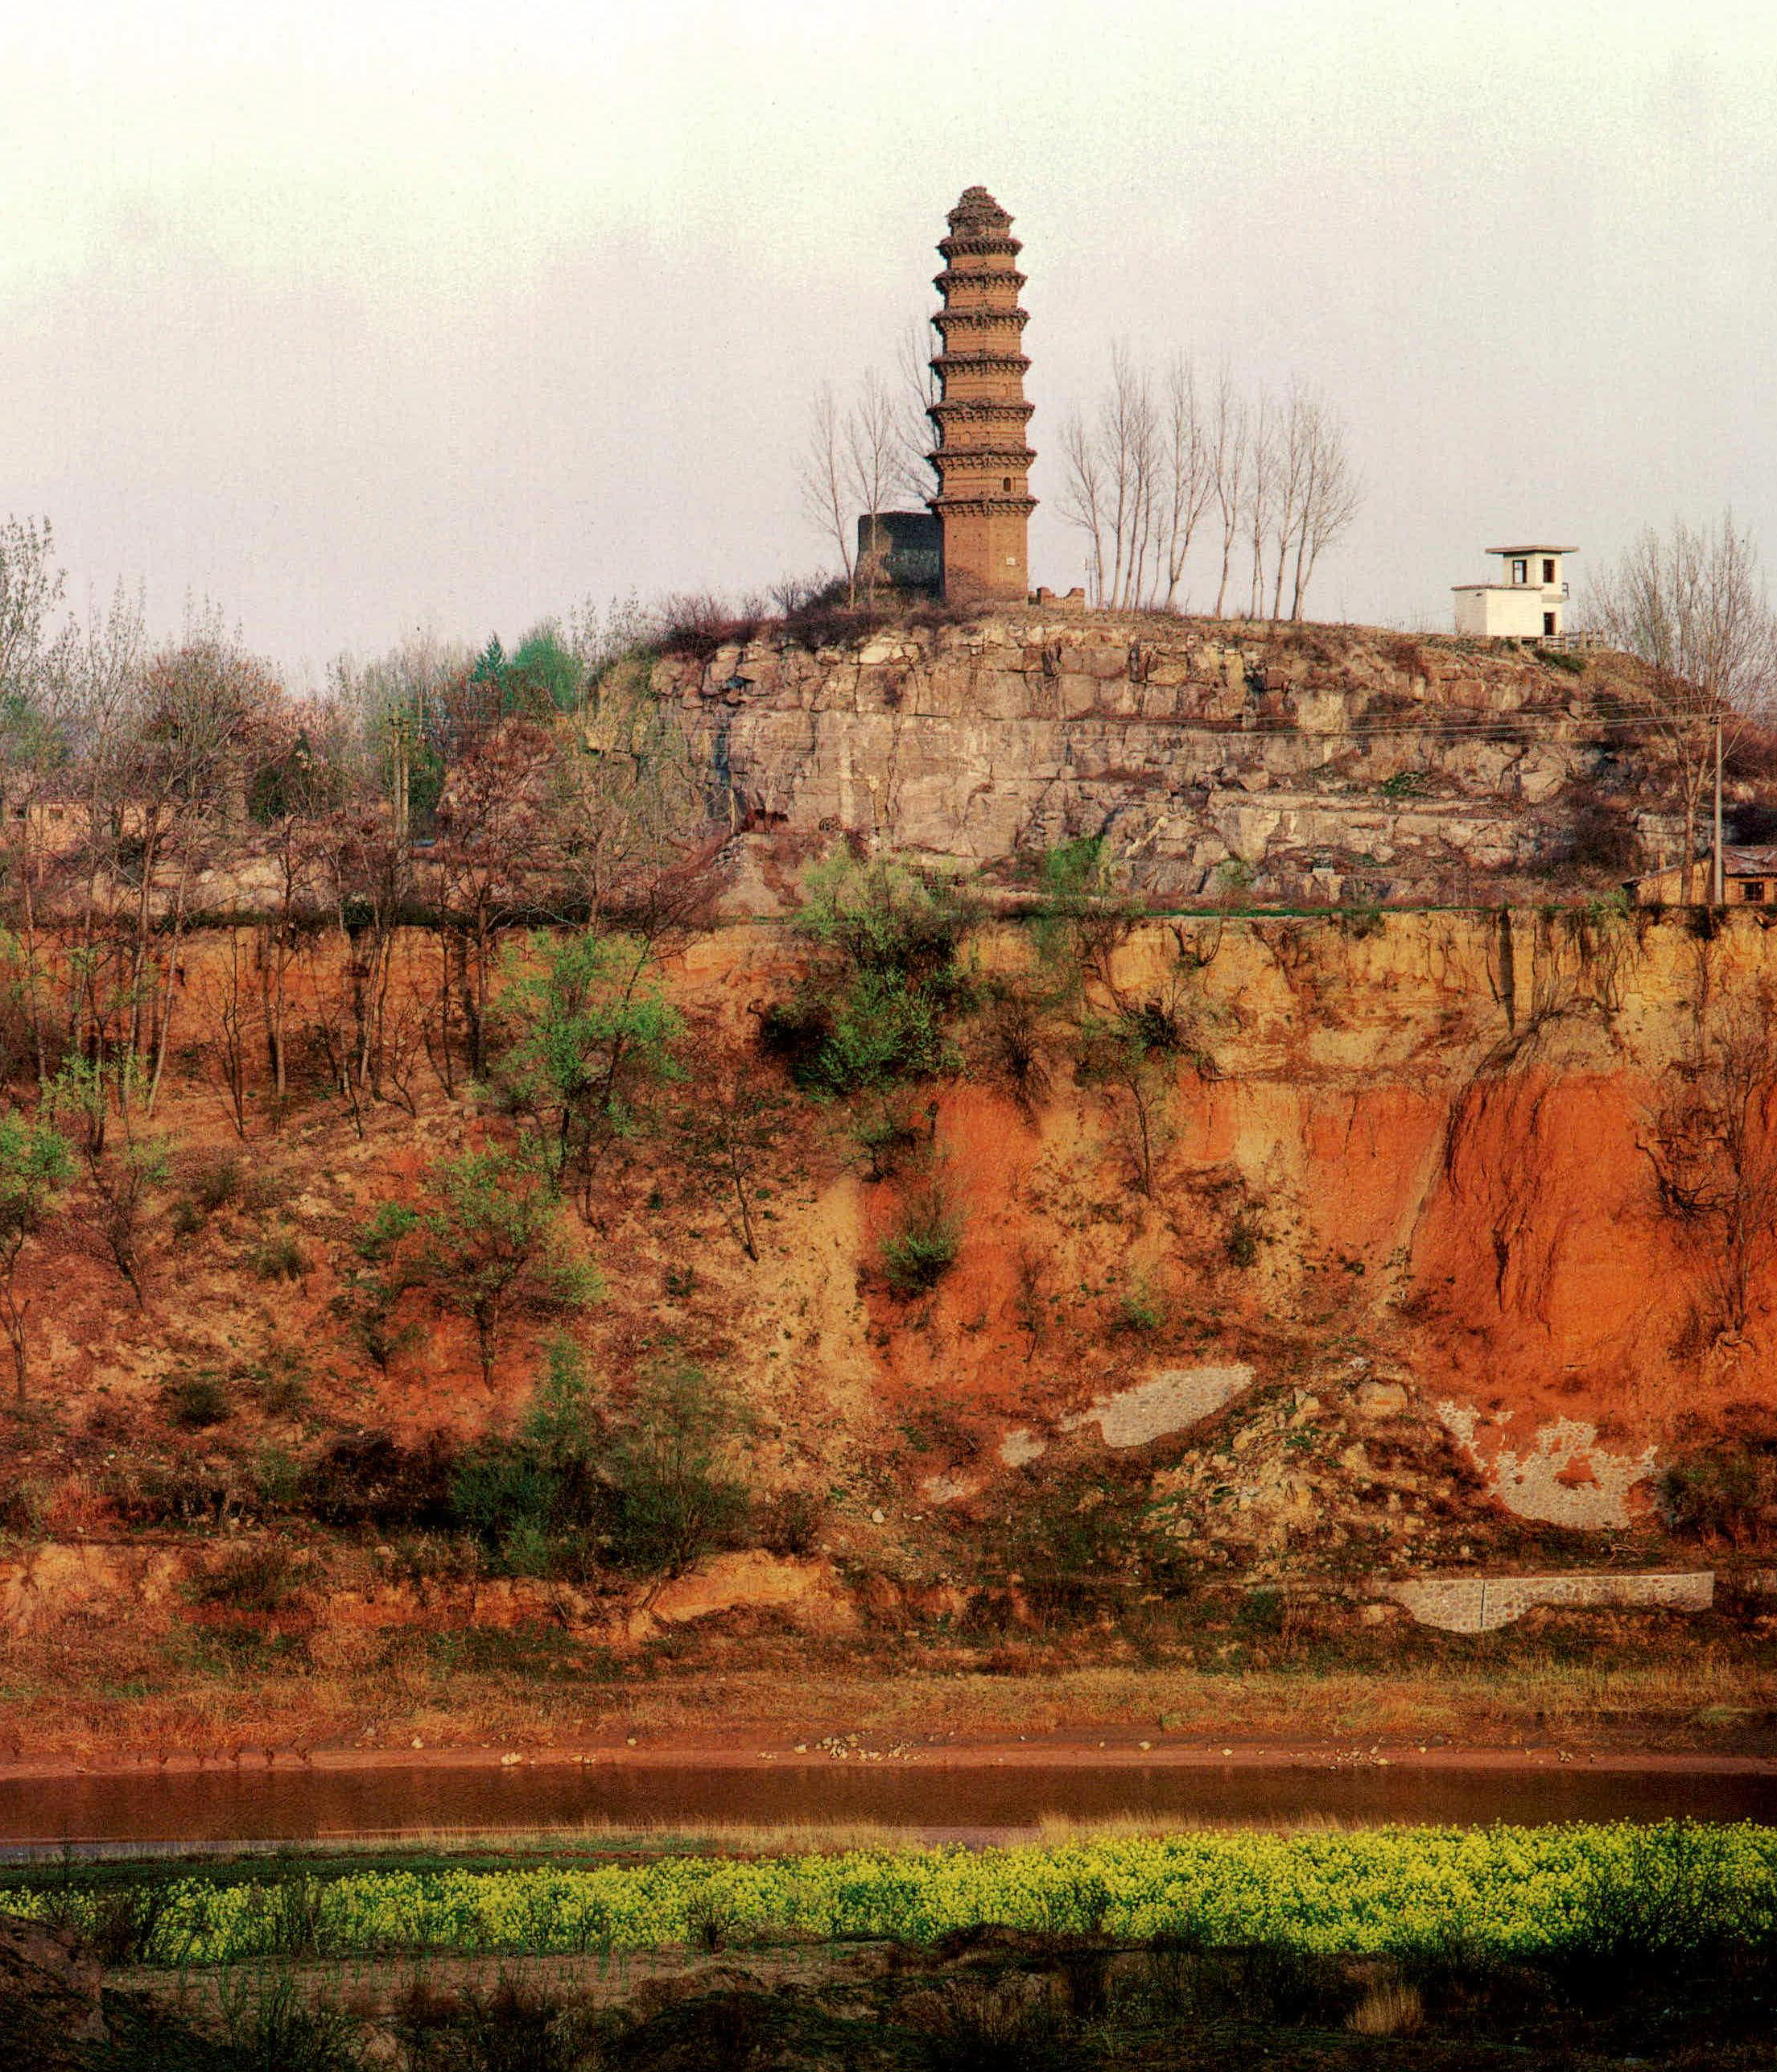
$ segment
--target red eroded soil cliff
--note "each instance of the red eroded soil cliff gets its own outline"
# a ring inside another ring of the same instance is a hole
[[[761,1186],[757,1261],[746,1257],[713,1191],[670,1136],[635,1137],[571,1241],[598,1264],[605,1298],[575,1323],[601,1385],[617,1389],[666,1352],[732,1378],[757,1418],[751,1463],[764,1487],[837,1492],[830,1545],[842,1552],[887,1507],[967,1505],[1019,1460],[1094,1443],[1087,1407],[1158,1385],[1152,1435],[1173,1439],[1202,1419],[1205,1372],[1319,1391],[1381,1374],[1445,1422],[1512,1505],[1565,1524],[1609,1526],[1644,1509],[1657,1450],[1768,1393],[1777,1261],[1758,1232],[1744,1327],[1723,1321],[1709,1231],[1663,1208],[1647,1143],[1663,1093],[1708,1057],[1722,1003],[1754,999],[1777,966],[1777,939],[1746,918],[1705,943],[1676,920],[1404,914],[1354,927],[1331,919],[1144,922],[1118,951],[1110,977],[1126,1002],[1170,987],[1195,1015],[1201,1051],[1156,1093],[1144,1191],[1126,1104],[1078,1076],[1058,1035],[1038,1084],[1017,1098],[980,1057],[917,1090],[918,1158],[896,1176],[871,1179],[844,1105],[796,1100]],[[369,1104],[360,1129],[319,1091],[304,1092],[275,1134],[258,1088],[237,1139],[216,1084],[213,972],[225,943],[194,938],[174,1073],[155,1122],[175,1140],[175,1182],[155,1212],[140,1308],[80,1232],[79,1190],[34,1248],[24,1274],[36,1385],[56,1427],[22,1426],[11,1471],[40,1532],[105,1527],[121,1456],[235,1463],[268,1447],[299,1455],[320,1430],[388,1430],[402,1442],[509,1427],[536,1384],[547,1323],[516,1321],[485,1384],[467,1324],[445,1305],[407,1302],[405,1334],[379,1369],[350,1326],[361,1233],[378,1203],[410,1199],[429,1160],[508,1129],[490,1102],[414,1064],[405,1100]],[[668,989],[699,1033],[698,1068],[753,1041],[760,1010],[790,984],[802,953],[784,928],[748,923],[699,938],[666,974]],[[937,1179],[957,1225],[957,1258],[928,1290],[892,1286],[883,1253],[913,1191]],[[226,1154],[242,1162],[239,1193],[180,1235],[171,1223],[180,1171]],[[231,1396],[226,1417],[192,1433],[168,1422],[168,1389],[193,1372],[220,1376]],[[1031,952],[1011,926],[979,933],[968,951],[981,972],[1017,970]]]

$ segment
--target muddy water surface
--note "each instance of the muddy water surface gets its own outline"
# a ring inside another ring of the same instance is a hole
[[[1048,1816],[1086,1821],[1130,1816],[1172,1824],[1431,1823],[1449,1825],[1676,1818],[1777,1822],[1777,1774],[1595,1769],[1583,1763],[1546,1769],[1116,1762],[1075,1760],[1064,1765],[1014,1760],[944,1763],[604,1761],[498,1766],[439,1764],[406,1767],[121,1773],[0,1781],[0,1848],[15,1855],[78,1845],[216,1847],[229,1844],[422,1835],[445,1829],[497,1832],[626,1825],[695,1830],[713,1822],[790,1826],[867,1821],[906,1831],[909,1839],[992,1840],[1030,1831]]]

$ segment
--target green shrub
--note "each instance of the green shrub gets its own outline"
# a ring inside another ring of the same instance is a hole
[[[175,1237],[186,1240],[196,1235],[216,1213],[241,1201],[244,1188],[243,1163],[236,1154],[226,1153],[196,1158],[185,1166],[185,1187],[171,1207],[171,1225]]]
[[[558,1199],[546,1175],[525,1158],[494,1147],[436,1160],[425,1174],[425,1193],[418,1208],[385,1203],[369,1220],[357,1240],[357,1305],[373,1357],[386,1353],[395,1336],[394,1313],[405,1291],[415,1290],[465,1319],[473,1329],[484,1384],[491,1387],[497,1359],[509,1323],[517,1317],[556,1315],[587,1306],[603,1292],[596,1270],[560,1232]]]
[[[492,1007],[501,1046],[495,1073],[495,1088],[508,1111],[526,1118],[529,1140],[553,1187],[576,1195],[583,1212],[590,1214],[594,1183],[614,1144],[638,1133],[655,1090],[684,1075],[671,1051],[684,1026],[678,1013],[644,976],[653,951],[645,939],[586,929],[565,937],[536,934],[504,960],[504,984]]]
[[[1080,837],[1045,851],[1038,864],[1039,894],[1030,924],[1039,959],[1054,976],[1063,997],[1077,997],[1088,976],[1108,983],[1111,955],[1128,937],[1144,910],[1139,899],[1119,890],[1104,836]]]
[[[815,946],[812,967],[790,998],[769,1009],[762,1029],[766,1042],[785,1056],[796,1081],[811,1092],[837,1098],[954,1068],[959,1059],[945,1029],[947,1017],[968,1004],[972,988],[956,960],[975,915],[952,885],[884,861],[865,865],[843,851],[809,872],[797,927]]]
[[[301,1465],[285,1447],[269,1446],[258,1450],[249,1464],[249,1474],[262,1511],[290,1511],[299,1503],[303,1485],[303,1471]]]
[[[904,1203],[897,1227],[883,1240],[882,1255],[886,1277],[893,1290],[903,1296],[913,1296],[934,1288],[954,1264],[962,1243],[963,1219],[941,1184],[933,1179],[914,1191]]]
[[[825,1515],[825,1505],[818,1493],[793,1488],[779,1493],[764,1508],[757,1521],[756,1536],[760,1546],[778,1556],[804,1558],[814,1552]]]
[[[1146,1490],[1091,1467],[1030,1478],[987,1547],[984,1579],[1004,1580],[1016,1588],[1033,1616],[1044,1622],[1062,1622],[1116,1607],[1146,1572],[1151,1547]]]
[[[1262,1220],[1254,1209],[1248,1206],[1238,1211],[1230,1222],[1224,1240],[1224,1250],[1230,1264],[1243,1271],[1257,1264],[1261,1246],[1267,1240]]]
[[[450,1496],[460,1455],[448,1438],[435,1432],[411,1447],[401,1446],[387,1430],[372,1430],[337,1436],[310,1462],[303,1472],[299,1509],[324,1525],[384,1533],[439,1531],[456,1525]]]
[[[869,1177],[876,1182],[893,1177],[901,1170],[915,1150],[929,1138],[932,1127],[930,1115],[920,1116],[905,1091],[891,1092],[862,1104],[856,1111],[851,1126],[852,1137],[869,1160]]]
[[[1684,1537],[1743,1546],[1768,1542],[1777,1533],[1777,1434],[1725,1438],[1693,1448],[1671,1461],[1659,1478],[1655,1495],[1659,1513],[1669,1529]]]
[[[672,1364],[644,1372],[621,1414],[612,1418],[602,1461],[607,1496],[606,1538],[611,1557],[616,1566],[646,1575],[678,1575],[709,1551],[740,1540],[751,1512],[751,1492],[739,1469],[740,1447],[752,1421],[732,1391],[693,1366]]]
[[[181,1428],[192,1430],[210,1428],[224,1422],[232,1414],[227,1386],[222,1377],[205,1368],[170,1377],[163,1389],[163,1406],[170,1421]]]
[[[282,1418],[297,1418],[309,1409],[311,1399],[307,1364],[299,1356],[287,1351],[272,1353],[265,1365],[249,1371],[261,1409],[266,1415]]]
[[[187,1174],[186,1199],[205,1218],[242,1199],[245,1178],[241,1159],[231,1152],[194,1160]]]
[[[300,1585],[291,1551],[278,1541],[270,1540],[233,1547],[216,1566],[186,1585],[188,1599],[196,1605],[222,1607],[238,1612],[269,1614],[281,1609],[295,1595]]]
[[[1159,1329],[1166,1319],[1165,1297],[1156,1290],[1148,1273],[1138,1271],[1119,1297],[1113,1321],[1115,1329],[1129,1333],[1148,1333]]]
[[[229,2065],[278,2072],[361,2072],[365,2062],[357,2051],[358,2025],[344,2010],[310,1999],[309,1990],[287,1971],[270,1976],[223,1975],[217,1986],[217,2004]],[[286,1909],[303,1897],[301,1888],[291,1885],[273,1894]],[[292,1947],[287,1934],[278,1943],[278,1954],[287,1958],[313,1954],[312,1948]]]
[[[296,1282],[305,1277],[309,1261],[296,1234],[287,1229],[269,1234],[249,1251],[247,1261],[254,1273],[261,1279],[275,1282]]]
[[[598,1472],[599,1422],[593,1410],[583,1356],[572,1339],[560,1333],[549,1343],[546,1368],[516,1436],[489,1438],[463,1455],[451,1482],[450,1503],[453,1516],[508,1573],[542,1576],[582,1574],[595,1561],[606,1506]]]
[[[1274,1637],[1283,1632],[1285,1608],[1283,1593],[1276,1588],[1263,1587],[1247,1590],[1239,1599],[1235,1610],[1234,1624],[1238,1630],[1251,1636]]]

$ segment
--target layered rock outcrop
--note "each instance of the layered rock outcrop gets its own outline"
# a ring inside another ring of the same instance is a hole
[[[705,769],[715,808],[741,834],[842,832],[890,848],[979,869],[1082,835],[1107,836],[1140,887],[1160,897],[1194,900],[1230,889],[1289,904],[1547,897],[1550,877],[1602,885],[1627,874],[1638,846],[1655,854],[1672,843],[1656,748],[1623,721],[1626,661],[1594,658],[1577,674],[1525,650],[1346,628],[1243,626],[1149,617],[1031,612],[953,624],[897,627],[847,646],[811,649],[769,632],[700,660],[670,655],[657,665],[655,691],[678,707]]]

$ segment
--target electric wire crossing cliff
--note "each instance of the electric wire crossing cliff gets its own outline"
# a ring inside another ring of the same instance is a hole
[[[939,397],[928,408],[938,443],[930,456],[938,478],[938,493],[929,502],[942,527],[942,587],[946,599],[1025,599],[1028,591],[1028,526],[1036,501],[1029,494],[1028,474],[1034,454],[1025,441],[1033,406],[1024,398],[1023,378],[1030,363],[1021,350],[1027,313],[1017,302],[1026,277],[1015,267],[1021,243],[1010,234],[1011,217],[982,186],[967,188],[948,216],[949,233],[937,246],[946,266],[934,280],[943,302],[933,320],[942,348],[930,364],[939,383]]]

